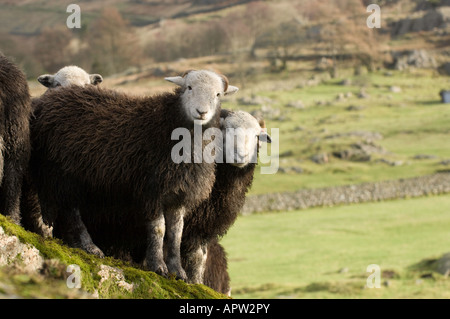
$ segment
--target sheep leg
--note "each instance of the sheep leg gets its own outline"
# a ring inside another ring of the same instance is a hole
[[[164,242],[165,226],[164,215],[161,211],[156,218],[151,219],[147,221],[147,238],[148,236],[146,255],[144,262],[144,267],[162,276],[168,276],[168,270],[164,261],[163,242]]]
[[[186,249],[183,249],[183,259],[184,263],[183,264],[185,268],[187,275],[189,283],[204,284],[204,273],[206,268],[207,252],[207,246],[203,244],[199,244],[197,245],[190,245],[190,247]]]
[[[15,223],[20,224],[21,220],[20,208],[21,186],[22,188],[23,171],[21,166],[19,162],[14,160],[11,158],[5,158],[4,165],[2,187],[1,195],[2,211],[6,216],[10,216]]]
[[[78,209],[69,209],[63,211],[67,213],[61,214],[58,218],[62,229],[62,233],[63,239],[71,246],[77,248],[81,248],[87,252],[95,255],[102,258],[104,257],[104,254],[99,247],[94,244],[92,239],[88,231],[81,218],[80,213]]]
[[[53,227],[46,224],[43,220],[41,206],[39,200],[38,195],[35,184],[32,181],[30,173],[29,173],[24,176],[22,187],[22,196],[20,206],[22,216],[22,225],[27,229],[37,233],[44,237],[48,238],[53,236]]]
[[[181,264],[181,255],[180,251],[181,247],[181,242],[184,220],[185,209],[183,208],[177,210],[171,211],[167,211],[164,216],[165,216],[166,226],[167,248],[167,256],[166,262],[169,273],[174,273],[178,278],[186,281],[187,279],[186,273]]]

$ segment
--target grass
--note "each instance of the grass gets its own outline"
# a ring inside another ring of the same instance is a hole
[[[285,213],[272,213],[253,215],[240,217],[222,242],[228,253],[233,298],[450,298],[450,280],[430,269],[431,261],[450,250],[450,196],[437,196],[412,199],[323,208],[317,208]],[[366,270],[369,264],[378,264],[381,269],[383,286],[371,289],[365,287],[369,274]]]
[[[172,278],[167,279],[152,272],[142,270],[122,261],[111,258],[98,258],[79,249],[69,248],[56,239],[45,239],[38,235],[24,230],[23,228],[12,223],[4,216],[0,214],[0,225],[7,234],[17,236],[22,243],[27,243],[37,248],[44,259],[58,261],[55,265],[49,266],[39,274],[27,275],[9,268],[0,268],[0,295],[3,287],[10,287],[14,294],[24,298],[92,298],[92,294],[97,292],[99,298],[166,299],[176,299],[193,298],[197,299],[226,297],[203,285],[194,285]],[[134,290],[128,291],[109,279],[100,285],[100,277],[98,273],[102,264],[122,270],[126,283],[134,283]],[[66,287],[66,279],[68,275],[65,270],[67,266],[73,264],[78,265],[81,270],[81,280],[82,290],[78,293]]]
[[[279,173],[272,175],[260,175],[258,169],[250,195],[280,191],[292,191],[303,188],[311,188],[358,183],[430,174],[448,167],[440,164],[442,160],[450,158],[450,110],[448,104],[440,103],[439,90],[450,87],[450,81],[448,77],[435,76],[432,72],[422,70],[408,73],[393,72],[388,76],[382,71],[360,76],[348,76],[338,79],[329,79],[312,86],[295,86],[303,79],[300,74],[292,73],[288,76],[279,76],[277,84],[271,88],[263,83],[255,84],[251,89],[238,93],[242,96],[251,94],[268,97],[273,100],[271,108],[280,109],[282,120],[275,118],[266,118],[268,128],[279,128],[279,154],[290,153],[289,155],[279,159],[279,167],[302,167],[303,174]],[[379,133],[382,138],[370,141],[377,146],[384,149],[384,153],[373,153],[370,161],[360,162],[345,160],[332,156],[333,152],[349,148],[352,144],[365,142],[366,138],[347,136],[330,137],[330,136],[355,131]],[[311,156],[323,153],[328,154],[329,163],[317,164],[311,161]],[[242,109],[250,111],[260,108],[256,106],[243,106],[236,101],[226,103],[225,107]],[[287,107],[288,102],[301,100],[306,108],[299,110]],[[401,164],[394,167],[376,160],[381,158]],[[435,157],[427,160],[413,158],[421,153]],[[369,98],[359,99],[358,94],[363,87]],[[352,95],[338,101],[335,96],[349,92]],[[401,92],[395,93],[390,91],[390,86],[400,86]],[[343,78],[350,79],[350,85],[341,85]],[[357,106],[358,110],[349,110],[349,106]],[[267,83],[274,79],[266,78]]]

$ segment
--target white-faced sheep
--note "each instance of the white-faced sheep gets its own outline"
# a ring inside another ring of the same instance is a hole
[[[237,88],[229,85],[225,77],[210,71],[191,71],[179,77],[165,78],[179,86],[174,92],[150,97],[134,97],[115,91],[93,87],[81,87],[71,86],[64,90],[50,90],[35,103],[35,118],[31,124],[33,149],[31,165],[33,178],[36,182],[44,219],[48,223],[68,223],[62,229],[68,229],[72,226],[68,222],[74,215],[74,211],[86,205],[90,198],[101,197],[112,203],[133,203],[143,209],[135,211],[144,215],[146,231],[146,243],[145,264],[151,270],[163,275],[174,272],[179,278],[186,279],[186,275],[181,265],[180,246],[184,215],[209,196],[215,180],[215,162],[174,163],[170,154],[177,141],[172,140],[172,132],[178,128],[187,128],[193,141],[196,125],[201,125],[201,130],[211,127],[219,127],[220,97],[236,92]],[[163,241],[165,236],[167,240],[167,257],[165,263],[163,253]],[[202,150],[208,143],[212,141],[202,141]],[[192,154],[195,145],[192,141]]]
[[[27,168],[30,154],[30,138],[29,121],[31,113],[31,100],[28,86],[26,78],[21,70],[0,53],[0,164],[0,179],[1,183],[0,194],[0,213],[10,216],[14,222],[19,223],[21,219],[20,212],[20,204],[22,180]]]
[[[38,197],[30,175],[26,173],[22,187],[22,198],[21,202],[22,222],[24,227],[37,233],[45,237],[51,237],[53,234],[53,229],[45,224],[42,220],[41,210]],[[90,85],[97,85],[103,81],[103,77],[99,74],[88,74],[84,69],[72,65],[63,67],[53,75],[47,74],[42,75],[37,78],[39,82],[50,90],[55,88],[66,87],[73,85],[81,86]],[[65,241],[69,242],[71,246],[82,248],[87,251],[103,257],[101,250],[94,244],[82,223],[80,223],[79,228],[81,235],[76,242],[70,242],[71,237],[63,236]],[[32,109],[34,104],[39,97],[32,99]]]
[[[260,142],[271,142],[271,137],[267,134],[263,119],[258,120],[247,112],[221,110],[221,128],[223,132],[224,142],[223,163],[218,163],[216,169],[216,180],[212,192],[207,200],[197,207],[193,213],[187,214],[182,239],[182,248],[183,264],[191,282],[204,283],[223,293],[227,293],[229,289],[228,282],[222,282],[228,280],[227,274],[222,273],[226,266],[226,258],[220,250],[220,246],[210,252],[218,256],[210,258],[208,248],[210,244],[217,246],[216,240],[224,235],[235,221],[244,204],[246,194],[252,183]],[[204,274],[208,256],[210,259],[209,264],[217,263],[222,272],[220,276],[211,269]],[[220,278],[221,275],[223,279],[219,282],[213,278]],[[231,155],[227,159],[227,153]],[[233,162],[227,162],[230,158]]]
[[[251,185],[257,157],[259,142],[271,141],[265,130],[264,121],[258,120],[246,112],[221,110],[221,126],[224,139],[224,150],[223,155],[225,160],[227,152],[240,155],[234,163],[218,163],[216,167],[216,179],[212,192],[209,197],[185,217],[181,246],[182,264],[186,271],[190,282],[203,283],[224,294],[228,294],[230,289],[226,255],[225,251],[218,241],[227,231],[234,222],[243,206],[246,194]],[[81,209],[82,217],[95,243],[108,255],[141,263],[145,256],[145,243],[141,239],[146,233],[143,215],[130,213],[142,209],[135,203],[122,203],[122,206],[105,206],[93,197],[86,208]],[[102,220],[98,221],[98,216],[89,211],[104,211]],[[236,140],[231,135],[227,140],[227,132],[234,133],[230,130],[235,130]]]
[[[71,66],[66,66],[62,68],[56,73],[53,75],[49,74],[45,74],[38,77],[38,81],[44,86],[49,88],[64,87],[72,85],[83,86],[91,84],[96,85],[102,82],[104,80],[100,74],[89,74],[84,70],[77,66]]]

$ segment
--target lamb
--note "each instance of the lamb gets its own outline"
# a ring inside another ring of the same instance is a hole
[[[219,125],[220,97],[238,91],[236,87],[229,85],[226,77],[210,71],[188,71],[182,76],[165,78],[179,86],[174,92],[150,97],[133,97],[115,91],[88,86],[84,87],[71,86],[64,90],[50,90],[36,102],[35,118],[31,125],[33,150],[31,162],[31,169],[41,203],[44,221],[48,224],[59,224],[70,232],[71,221],[91,199],[100,197],[106,202],[121,204],[126,202],[132,207],[139,207],[134,213],[144,215],[146,234],[145,267],[163,276],[172,273],[185,280],[187,275],[181,265],[180,244],[184,215],[209,196],[215,179],[215,162],[175,163],[171,158],[171,151],[176,143],[171,137],[172,130],[182,127],[188,129],[193,140],[195,125],[201,125],[201,130]],[[165,263],[163,253],[163,238],[167,238],[167,257]],[[202,149],[210,143],[203,141]]]
[[[221,110],[221,116],[222,122],[221,126],[224,138],[224,162],[218,164],[216,170],[216,180],[210,197],[197,207],[194,212],[186,216],[181,245],[184,267],[191,282],[204,283],[223,293],[229,293],[229,278],[226,273],[226,257],[224,253],[215,241],[224,235],[235,221],[244,204],[246,194],[252,184],[258,150],[261,142],[271,142],[271,138],[266,132],[264,120],[256,118],[246,112]],[[205,273],[208,258],[212,259],[207,264],[217,263],[219,270],[222,269],[222,280],[217,280],[218,273],[210,270]],[[237,138],[246,143],[235,142],[233,135],[228,135],[227,130],[241,128],[245,131],[236,132]],[[238,161],[230,163],[225,162],[227,151],[232,153]],[[231,138],[231,149],[226,141]],[[214,246],[214,251],[209,250],[209,246]],[[207,256],[211,252],[216,256]]]
[[[56,73],[54,75],[46,74],[39,76],[38,80],[41,84],[50,89],[62,86],[63,87],[73,85],[84,86],[90,84],[97,85],[103,81],[103,77],[99,74],[89,74],[84,70],[80,67],[71,65],[72,66],[66,66],[62,68]]]
[[[23,177],[27,169],[31,150],[29,121],[31,114],[31,99],[27,82],[24,73],[15,65],[0,53],[0,104],[1,108],[0,135],[0,179],[1,183],[0,194],[0,212],[5,215],[10,217],[15,223],[20,224],[21,220],[20,208],[21,188]]]

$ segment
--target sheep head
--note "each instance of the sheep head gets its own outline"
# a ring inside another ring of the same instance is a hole
[[[251,163],[256,163],[257,161],[258,151],[262,142],[271,143],[271,139],[266,130],[264,119],[257,118],[246,112],[242,111],[235,111],[221,110],[221,128],[223,136],[223,140],[224,154],[226,158],[226,162],[238,167],[244,167]],[[229,159],[233,159],[230,163]]]
[[[49,88],[53,88],[61,86],[63,87],[67,86],[72,85],[84,86],[88,84],[96,85],[102,82],[103,80],[102,76],[98,74],[89,74],[84,70],[76,66],[66,66],[53,75],[47,74],[42,75],[38,77],[38,81],[43,85]]]
[[[228,79],[224,76],[214,72],[205,70],[192,70],[184,73],[182,76],[170,77],[164,79],[175,84],[182,88],[181,98],[182,102],[182,106],[189,119],[193,121],[199,121],[203,125],[208,123],[214,116],[220,107],[220,100],[222,96],[232,94],[238,91],[237,87],[228,84]]]

